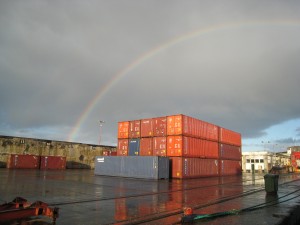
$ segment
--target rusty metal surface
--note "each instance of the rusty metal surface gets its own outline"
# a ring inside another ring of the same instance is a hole
[[[48,203],[49,207],[60,207],[60,215],[55,224],[59,225],[74,224],[87,224],[91,225],[106,224],[173,224],[180,220],[183,207],[193,207],[196,214],[221,212],[228,210],[243,208],[272,201],[279,204],[272,207],[267,207],[256,211],[204,221],[200,224],[241,224],[245,225],[262,224],[276,224],[284,218],[279,213],[284,213],[299,197],[300,175],[294,174],[280,175],[278,196],[267,196],[265,192],[263,174],[236,176],[206,178],[182,180],[175,179],[171,180],[149,180],[99,176],[95,176],[93,170],[64,170],[60,171],[50,170],[43,171],[37,170],[18,170],[0,169],[0,203],[8,202],[17,196],[21,196],[32,202],[37,199]],[[38,224],[51,224],[49,220],[40,220]],[[293,200],[282,202],[289,198]]]
[[[39,169],[40,163],[40,156],[36,155],[30,155],[14,154],[10,154],[7,166],[7,168],[18,169]]]
[[[40,159],[40,168],[41,170],[54,169],[59,169],[61,170],[66,169],[66,157],[58,156],[41,156]]]

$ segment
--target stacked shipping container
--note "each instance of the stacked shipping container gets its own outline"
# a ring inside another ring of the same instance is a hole
[[[195,118],[180,114],[170,116],[121,122],[118,123],[118,140],[117,155],[122,156],[165,156],[170,157],[171,178],[188,178],[212,176],[241,174],[241,134]]]

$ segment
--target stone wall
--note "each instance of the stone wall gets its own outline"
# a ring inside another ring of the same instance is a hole
[[[94,164],[95,156],[103,155],[103,150],[116,151],[116,147],[112,146],[103,146],[69,142],[46,140],[29,138],[6,136],[0,136],[0,167],[5,169],[10,154],[26,154],[44,156],[62,156],[66,157],[67,164],[67,168],[77,168],[75,169],[83,168],[94,169]]]

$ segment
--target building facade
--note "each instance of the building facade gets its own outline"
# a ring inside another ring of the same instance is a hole
[[[282,168],[288,166],[290,166],[290,156],[288,153],[282,152],[278,153],[265,151],[260,151],[256,152],[243,152],[242,155],[242,166],[243,172],[254,173],[267,173],[274,167]]]

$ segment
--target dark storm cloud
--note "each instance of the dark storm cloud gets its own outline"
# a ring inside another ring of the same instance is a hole
[[[300,143],[300,139],[288,138],[284,138],[286,139],[280,139],[275,141],[275,143],[282,144],[296,145],[294,144],[296,143]]]
[[[300,77],[299,72],[300,45],[299,18],[300,4],[295,1],[250,1],[221,1],[217,2],[197,1],[113,1],[1,1],[0,6],[0,133],[8,135],[18,133],[25,133],[43,138],[51,138],[66,139],[80,116],[99,90],[103,89],[116,74],[128,65],[164,43],[194,31],[204,30],[197,35],[163,49],[133,68],[105,94],[95,106],[84,122],[76,137],[80,142],[97,142],[99,131],[98,120],[105,120],[103,127],[103,139],[108,143],[115,143],[117,121],[182,113],[241,132],[244,137],[259,137],[265,134],[265,129],[275,124],[300,117],[300,105],[294,103],[298,102]],[[203,32],[207,29],[214,26],[223,28],[208,32]]]

